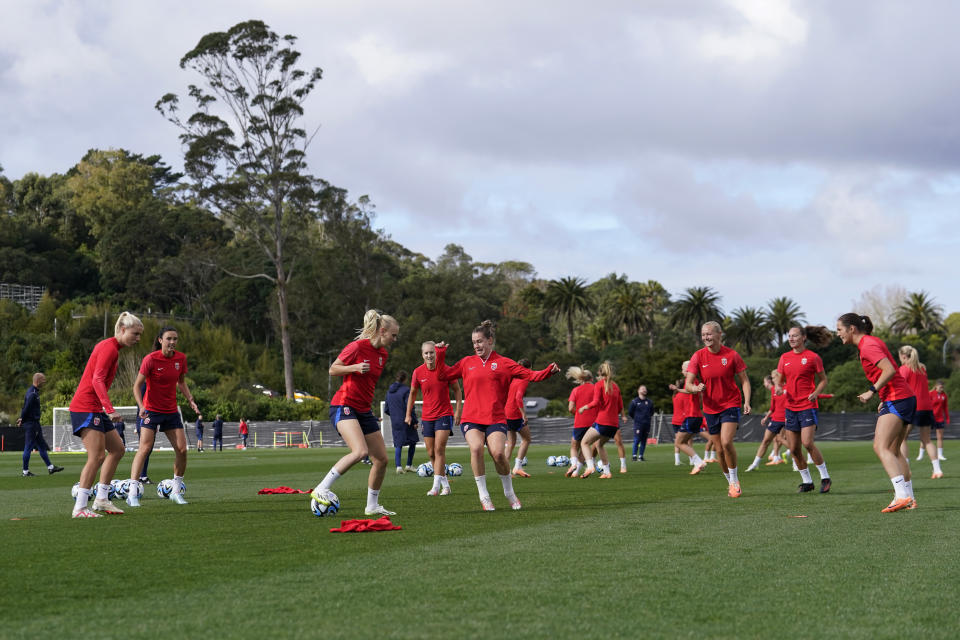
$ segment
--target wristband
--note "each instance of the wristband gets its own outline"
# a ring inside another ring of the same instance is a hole
[[[878,391],[872,383],[869,387],[869,390],[872,392],[876,393]]]

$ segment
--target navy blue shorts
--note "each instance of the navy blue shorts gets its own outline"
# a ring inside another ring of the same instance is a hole
[[[475,430],[482,431],[486,438],[493,433],[498,432],[506,434],[507,430],[506,424],[502,423],[498,423],[487,425],[475,423],[468,423],[461,422],[460,428],[463,435],[465,436],[468,431]]]
[[[790,431],[795,432],[799,432],[804,428],[812,426],[818,426],[818,411],[814,408],[796,411],[785,409],[785,428]]]
[[[595,423],[592,428],[597,430],[601,436],[608,438],[608,439],[613,438],[619,433],[619,426],[614,426],[602,425]]]
[[[917,410],[915,413],[913,424],[918,427],[931,427],[935,424],[933,413],[931,410]]]
[[[682,425],[672,424],[672,426],[675,436],[681,429]]]
[[[909,424],[913,422],[916,411],[916,396],[904,399],[892,401],[883,401],[880,408],[879,415],[891,414],[895,415],[905,422]]]
[[[739,407],[723,409],[720,413],[714,414],[704,412],[704,416],[707,428],[710,435],[715,435],[720,434],[722,423],[735,423],[739,425],[741,410]]]
[[[577,442],[583,441],[582,440],[590,427],[574,427],[572,431],[572,439]]]
[[[421,420],[423,438],[431,438],[435,437],[437,431],[450,431],[452,436],[453,424],[453,418],[453,415],[443,416],[434,420]]]
[[[90,428],[105,433],[116,429],[114,425],[107,414],[96,412],[87,413],[73,412],[71,410],[70,414],[73,431],[73,436],[82,437],[81,431],[85,428]]]
[[[695,434],[699,433],[703,421],[703,417],[688,417],[690,418],[685,418],[683,424],[680,426],[679,431],[685,433]]]
[[[771,421],[766,428],[766,430],[771,432],[774,434],[779,434],[784,427],[786,422]]]
[[[183,429],[184,427],[179,413],[161,413],[148,410],[146,418],[141,419],[140,428],[145,428],[150,430],[163,432],[174,429]]]
[[[359,424],[364,435],[369,435],[380,431],[380,427],[379,422],[372,412],[360,412],[351,407],[344,405],[331,405],[329,409],[329,414],[331,422],[337,430],[339,435],[339,422],[347,420],[356,420]]]
[[[934,421],[932,427],[934,429],[944,430],[945,423],[943,422]]]
[[[195,431],[196,438],[198,441],[202,441],[203,437],[203,429],[196,426]]]
[[[522,429],[525,425],[525,421],[522,419],[509,419],[509,417],[506,421],[507,430],[512,431],[518,431]]]

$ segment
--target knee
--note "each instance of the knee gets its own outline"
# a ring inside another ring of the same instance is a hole
[[[506,454],[501,451],[496,451],[491,453],[491,457],[493,458],[494,462],[499,464],[507,462]]]
[[[378,452],[378,453],[370,455],[371,461],[380,466],[386,466],[388,459],[385,452]],[[365,453],[359,457],[361,458],[365,455],[369,454]]]

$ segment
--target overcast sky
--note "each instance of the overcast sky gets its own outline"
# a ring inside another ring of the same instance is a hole
[[[65,172],[90,148],[123,148],[182,166],[177,131],[152,108],[160,96],[199,80],[177,62],[204,34],[257,18],[279,33],[296,35],[304,67],[322,66],[324,75],[307,106],[306,128],[321,127],[309,151],[310,171],[376,204],[375,224],[405,246],[435,259],[451,241],[480,261],[524,260],[533,264],[540,277],[580,276],[591,282],[614,270],[636,280],[656,279],[676,297],[687,287],[708,285],[720,292],[725,312],[783,295],[795,298],[812,322],[830,324],[867,290],[892,286],[930,292],[948,313],[960,310],[960,289],[954,281],[960,211],[960,42],[960,2],[727,0],[457,1],[452,2],[283,0],[211,2],[39,1],[0,0],[0,162],[7,177]]]

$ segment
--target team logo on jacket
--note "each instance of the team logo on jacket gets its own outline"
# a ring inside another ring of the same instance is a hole
[[[381,356],[379,356],[379,365],[382,366],[383,364],[383,357]]]
[[[180,364],[179,362],[175,362],[174,365],[176,370],[179,370],[180,368]]]
[[[493,362],[492,364],[491,362],[491,371],[493,371],[497,370],[497,362]]]
[[[723,366],[727,366],[728,362],[727,358],[725,357],[724,356],[721,360],[722,367]]]
[[[807,363],[807,358],[805,357],[804,356],[801,360],[801,364],[804,365],[808,364]]]

